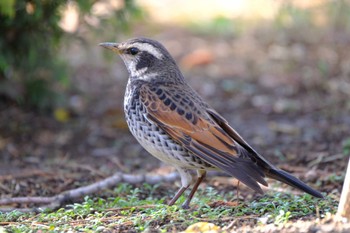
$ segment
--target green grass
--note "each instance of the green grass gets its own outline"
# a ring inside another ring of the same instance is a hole
[[[223,195],[219,194],[214,188],[209,187],[198,192],[193,201],[191,209],[185,210],[180,207],[180,203],[184,201],[185,197],[181,197],[177,204],[173,206],[167,206],[164,200],[156,197],[159,187],[147,185],[137,188],[130,185],[121,184],[114,191],[115,197],[101,198],[96,197],[92,198],[86,196],[82,203],[72,204],[51,213],[29,214],[23,214],[15,211],[10,213],[0,214],[0,221],[8,232],[35,232],[39,231],[46,232],[78,231],[83,232],[102,232],[108,230],[132,230],[139,232],[149,229],[157,229],[161,232],[185,230],[189,225],[198,222],[211,222],[219,226],[224,226],[236,219],[241,219],[259,224],[272,223],[278,225],[301,218],[314,219],[318,217],[323,217],[328,213],[335,213],[337,202],[329,197],[322,200],[316,199],[307,194],[300,196],[278,193],[272,193],[255,200],[239,201],[236,207],[228,206],[210,207],[209,204],[219,201],[225,202],[235,200],[236,196],[235,192],[229,192]]]

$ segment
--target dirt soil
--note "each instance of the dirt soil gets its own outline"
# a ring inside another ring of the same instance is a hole
[[[310,41],[310,35],[287,36],[289,32],[282,31],[271,36],[269,29],[256,30],[237,36],[196,34],[185,29],[175,28],[167,31],[158,32],[152,37],[162,42],[174,56],[191,86],[201,94],[207,102],[226,118],[235,129],[258,151],[276,165],[290,172],[321,191],[338,198],[340,193],[348,159],[350,122],[350,77],[350,54],[347,49],[350,39],[339,32],[335,34],[326,31],[314,41]],[[105,51],[97,47],[99,40],[90,43],[96,47],[87,52],[79,45],[69,46],[63,51],[72,68],[71,82],[75,89],[69,94],[68,117],[60,121],[53,114],[39,114],[33,111],[21,109],[17,106],[2,105],[0,112],[0,198],[20,196],[48,196],[97,181],[118,171],[137,174],[171,169],[145,152],[129,132],[125,123],[122,105],[127,78],[126,69],[119,58],[114,57],[107,61],[101,58]],[[87,58],[77,59],[78,52],[87,53]],[[221,185],[223,191],[226,187]]]

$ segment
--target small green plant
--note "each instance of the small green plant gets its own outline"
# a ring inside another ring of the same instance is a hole
[[[287,223],[291,215],[291,212],[289,211],[285,212],[284,210],[280,210],[278,215],[277,215],[275,219],[274,224],[278,225]]]

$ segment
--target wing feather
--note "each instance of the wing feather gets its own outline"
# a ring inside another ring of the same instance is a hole
[[[205,108],[198,103],[194,103],[189,100],[183,101],[177,99],[167,90],[157,91],[163,87],[159,87],[151,89],[146,85],[142,85],[140,92],[141,100],[147,110],[146,118],[155,124],[171,136],[173,140],[182,145],[196,156],[209,163],[219,168],[238,179],[249,187],[262,194],[263,192],[258,183],[267,186],[264,173],[254,161],[249,158],[240,155],[240,150],[241,146],[230,136],[222,126],[215,121]],[[161,98],[155,93],[163,93]],[[193,106],[185,106],[188,103]],[[179,107],[183,111],[177,111]],[[188,97],[182,96],[183,99]]]

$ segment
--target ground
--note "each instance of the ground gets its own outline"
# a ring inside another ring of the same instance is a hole
[[[173,28],[163,31],[156,29],[152,37],[162,42],[174,56],[191,86],[214,108],[258,151],[274,164],[290,172],[327,196],[327,201],[318,210],[304,216],[289,218],[282,232],[298,232],[298,223],[312,231],[328,224],[341,233],[344,228],[327,222],[326,213],[335,213],[340,194],[350,149],[349,127],[350,123],[350,105],[348,100],[350,96],[349,70],[350,56],[346,49],[350,38],[340,32],[321,30],[311,42],[312,30],[297,35],[288,30],[274,31],[268,27],[247,31],[241,35],[209,35],[202,32],[194,32],[185,28]],[[71,84],[75,88],[69,95],[69,107],[62,110],[69,115],[60,119],[59,108],[55,114],[39,114],[29,109],[22,109],[15,105],[0,107],[0,146],[2,161],[0,165],[0,197],[33,196],[48,196],[100,180],[116,172],[138,174],[149,173],[160,174],[172,171],[171,167],[163,164],[145,152],[130,134],[124,121],[122,102],[127,78],[126,70],[119,57],[109,57],[109,62],[100,57],[106,52],[97,47],[98,42],[104,42],[104,37],[90,43],[91,50],[85,52],[89,58],[76,61],[76,55],[83,52],[81,47],[67,45],[62,54],[72,66]],[[245,226],[247,231],[274,232],[280,231],[279,224],[272,224],[274,230],[264,226],[262,218],[269,215],[266,211],[259,213],[245,212],[241,218],[218,221],[205,217],[217,203],[221,211],[234,211],[252,202],[260,203],[264,196],[259,196],[241,185],[237,196],[237,181],[226,178],[209,177],[201,188],[198,199],[193,203],[195,207],[187,212],[192,214],[204,199],[209,208],[200,213],[193,221],[210,221],[222,227],[233,224],[231,230]],[[189,225],[186,221],[177,219],[177,207],[170,209],[161,203],[168,201],[176,190],[177,184],[161,184],[154,188],[139,186],[120,186],[116,189],[98,193],[87,199],[74,201],[87,203],[98,198],[109,200],[115,197],[129,199],[133,189],[138,190],[137,197],[143,213],[150,209],[157,213],[166,210],[172,212],[163,220],[150,222],[150,228],[161,229],[161,224],[168,225],[174,221],[173,231],[185,230]],[[283,184],[271,181],[267,197],[273,198],[276,194],[281,200],[292,199],[301,194]],[[123,215],[123,205],[116,204],[107,206],[116,210],[105,212],[112,222]],[[129,231],[139,224],[134,222],[117,224],[107,230]],[[5,222],[4,227],[19,226],[15,218]],[[310,197],[301,196],[302,202],[316,204],[317,200],[309,201]],[[266,203],[283,204],[269,199]],[[217,190],[213,196],[207,188]],[[216,199],[221,194],[225,200]],[[214,197],[210,201],[205,196]],[[82,221],[87,221],[84,214]],[[283,196],[284,191],[290,194]]]

